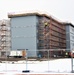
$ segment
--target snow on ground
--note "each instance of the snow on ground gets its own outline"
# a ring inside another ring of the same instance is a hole
[[[46,61],[28,61],[27,63],[29,64],[26,65],[26,62],[27,61],[22,60],[24,61],[19,61],[12,63],[13,62],[0,63],[0,73],[12,73],[12,74],[15,73],[22,73],[23,70],[26,70],[26,67],[27,66],[27,69],[31,71],[30,73],[50,73],[48,72],[53,73],[70,73],[71,71],[71,59],[67,58],[69,59],[61,59]],[[6,75],[7,74],[5,74],[5,75]]]

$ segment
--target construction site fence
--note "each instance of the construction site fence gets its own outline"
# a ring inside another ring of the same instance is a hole
[[[59,49],[46,49],[32,50],[27,49],[25,50],[20,50],[6,51],[0,51],[0,63],[5,64],[4,66],[4,70],[2,71],[6,70],[4,71],[10,71],[9,66],[9,65],[13,64],[13,66],[16,64],[18,65],[23,64],[24,64],[24,69],[26,69],[27,65],[30,69],[30,66],[28,65],[34,66],[35,64],[39,66],[40,65],[41,66],[40,64],[37,64],[42,62],[43,62],[43,61],[47,63],[43,65],[42,64],[42,69],[43,68],[48,71],[53,71],[53,72],[55,71],[51,70],[50,66],[53,66],[55,64],[50,65],[50,61],[58,59],[65,59],[65,58],[69,59],[67,58],[68,54],[67,53],[71,50]],[[71,63],[70,67],[72,71],[73,69],[73,58],[71,61],[72,65]],[[11,67],[11,70],[15,70],[13,69],[15,68]],[[66,62],[65,64],[66,66],[70,66],[68,65],[66,65]],[[55,66],[58,66],[56,63]],[[56,71],[59,72],[59,69]],[[34,67],[35,69],[37,68],[35,67]],[[17,72],[17,69],[16,70]]]
[[[23,50],[12,50],[4,51],[0,51],[0,58],[12,58],[10,57],[19,58],[25,58],[27,56],[29,58],[49,58],[47,57],[53,58],[57,58],[55,57],[59,58],[64,57],[68,57],[70,51],[71,53],[71,50],[69,49],[65,50],[67,49],[41,49],[33,50],[25,49]]]

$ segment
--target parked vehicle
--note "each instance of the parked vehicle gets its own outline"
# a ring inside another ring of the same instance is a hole
[[[20,58],[27,56],[26,55],[26,51],[10,51],[10,55],[8,57]]]

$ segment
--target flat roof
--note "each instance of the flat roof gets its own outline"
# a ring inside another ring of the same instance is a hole
[[[58,20],[53,18],[53,17],[46,14],[43,14],[36,12],[33,13],[29,13],[17,14],[8,14],[8,18],[20,17],[25,16],[33,16],[34,15],[39,16],[46,17],[53,20],[58,23],[63,24],[65,23],[58,21]]]
[[[71,23],[65,23],[63,24],[68,25],[74,27],[74,25]]]
[[[36,12],[37,13],[29,13],[17,14],[8,14],[8,18],[18,17],[25,16],[31,16],[35,15],[40,16],[44,16],[49,18],[51,17],[45,14],[41,14]]]

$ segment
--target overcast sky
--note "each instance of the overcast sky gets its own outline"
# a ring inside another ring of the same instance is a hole
[[[27,11],[42,11],[44,13],[48,13],[53,16],[57,18],[59,20],[66,22],[70,22],[74,24],[74,0],[0,0],[0,20],[3,19],[7,19],[8,17],[7,18],[8,13],[12,13],[10,12],[14,13],[12,12],[19,13],[17,12],[21,13]]]

